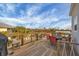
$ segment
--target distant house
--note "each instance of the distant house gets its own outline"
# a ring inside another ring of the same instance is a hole
[[[0,32],[4,32],[8,31],[11,27],[12,26],[2,23],[0,23]]]
[[[60,33],[64,35],[67,35],[67,37],[70,33],[71,35],[71,30],[56,30],[56,33]]]
[[[7,30],[7,28],[4,28],[0,27],[0,32],[6,32]]]

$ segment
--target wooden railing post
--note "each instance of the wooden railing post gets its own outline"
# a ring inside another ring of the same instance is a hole
[[[72,43],[71,46],[70,56],[73,56],[71,55],[75,56],[73,45]],[[70,41],[73,42],[73,40]]]
[[[60,51],[61,45],[60,40],[57,40],[57,52],[58,56],[60,56],[60,52],[62,51]]]
[[[62,56],[67,56],[66,45],[66,43],[64,43],[62,52]]]
[[[75,43],[72,41],[71,42],[68,42],[68,41],[61,41],[60,43],[63,43],[63,50],[62,50],[62,56],[75,56],[74,48],[73,48],[73,45],[79,45],[78,43]],[[68,48],[70,48],[70,50]],[[69,52],[69,53],[66,53]],[[67,44],[69,44],[67,45]],[[69,45],[69,46],[68,45]],[[67,51],[68,50],[68,51]],[[59,52],[59,51],[58,51]]]

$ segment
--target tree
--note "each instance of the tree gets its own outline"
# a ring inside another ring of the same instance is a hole
[[[21,37],[21,45],[25,44],[24,43],[23,38],[26,32],[26,28],[24,27],[18,26],[14,28],[16,30],[14,31],[18,33],[19,40]]]
[[[35,36],[36,34],[36,38],[38,41],[38,34],[36,32]]]

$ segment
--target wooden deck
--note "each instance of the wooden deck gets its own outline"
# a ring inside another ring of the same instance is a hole
[[[23,46],[18,49],[14,50],[14,54],[8,56],[56,56],[56,54],[57,56],[56,51],[53,47],[54,46],[52,46],[47,42],[49,41],[44,40],[41,40],[27,44]]]

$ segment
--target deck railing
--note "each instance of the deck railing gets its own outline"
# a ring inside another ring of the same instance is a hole
[[[61,56],[75,56],[76,55],[74,49],[74,45],[79,45],[79,43],[74,43],[72,39],[71,42],[67,41],[62,41],[58,42],[60,43],[60,50],[61,48],[62,50],[57,51],[60,53],[57,53],[59,54],[57,55],[61,54]],[[61,46],[62,43],[64,45]],[[60,51],[62,52],[59,52],[59,51]],[[57,48],[58,48],[58,47],[57,46]]]

